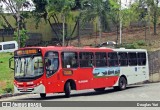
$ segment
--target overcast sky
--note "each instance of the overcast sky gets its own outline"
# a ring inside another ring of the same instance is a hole
[[[126,7],[125,8],[129,6],[129,4],[134,2],[136,0],[121,0],[122,2],[122,7]]]
[[[136,0],[121,0],[122,4],[122,8],[125,8],[129,6],[129,4],[134,2]],[[23,8],[24,11],[31,11],[35,9],[34,5],[33,4],[32,2],[33,7],[32,5],[32,7],[28,8]],[[3,6],[4,10],[6,8],[4,4]],[[26,0],[29,1],[31,2],[31,0]],[[6,12],[6,11],[5,10],[5,12]]]

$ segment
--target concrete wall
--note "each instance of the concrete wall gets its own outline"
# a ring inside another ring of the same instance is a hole
[[[149,52],[149,56],[148,54],[149,60],[149,64],[150,78],[150,82],[156,82],[160,81],[160,50],[156,50],[158,51]]]
[[[38,28],[36,28],[36,22],[34,18],[32,17],[30,18],[29,18],[25,20],[26,24],[26,28],[29,33],[38,33],[42,35],[42,40],[45,41],[49,41],[54,37],[55,37],[50,26],[48,22],[43,19],[41,19],[41,21],[38,26]],[[5,14],[6,18],[10,24],[11,24],[13,28],[16,28],[16,22],[14,18],[12,18],[14,17],[7,14]],[[70,18],[68,19],[70,20],[66,20],[66,22],[68,26],[68,32],[72,31],[73,28],[75,23],[75,20],[74,20]],[[5,41],[9,41],[13,40],[13,36],[5,36]],[[1,24],[5,24],[4,19],[3,20],[0,16],[0,29],[4,29],[3,28],[1,25]],[[0,37],[0,41],[1,43],[3,39],[1,35]],[[60,23],[61,21],[61,16],[58,16]],[[55,20],[51,19],[51,23],[54,23],[54,21]],[[78,12],[73,12],[76,13]],[[75,32],[74,34],[76,34]],[[76,17],[76,14],[75,15]]]

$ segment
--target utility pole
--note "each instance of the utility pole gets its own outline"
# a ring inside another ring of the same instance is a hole
[[[99,44],[103,43],[102,42],[102,32],[101,19],[99,15],[98,19],[98,23],[99,33]]]
[[[120,44],[122,44],[122,21],[121,10],[122,6],[121,8],[121,0],[120,1],[120,11],[119,15],[120,21]]]
[[[148,11],[148,21],[149,33],[149,38],[151,37],[151,33],[150,24],[150,7],[149,4],[147,9]],[[149,41],[150,41],[151,40],[149,40]]]
[[[80,35],[79,33],[80,29],[80,26],[79,21],[80,23],[80,18],[78,17],[77,27],[77,31],[78,43],[78,47],[82,46],[81,45],[80,41],[81,43],[80,39]]]
[[[63,37],[62,46],[65,46],[65,16],[64,13],[62,19],[63,17]]]
[[[22,47],[21,46],[21,43],[20,32],[19,33],[20,29],[20,22],[19,24],[20,20],[20,15],[19,10],[16,15],[17,15],[17,28],[18,40],[18,48]]]

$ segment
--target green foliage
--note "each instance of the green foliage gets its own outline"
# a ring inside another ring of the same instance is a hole
[[[109,3],[110,1],[110,5],[109,10],[110,8],[108,15],[109,13],[109,19],[111,19],[111,21],[112,21],[114,25],[118,26],[119,24],[119,19],[120,21],[119,16],[119,9],[120,7],[118,3],[114,0],[110,0]]]
[[[32,0],[34,4],[36,9],[32,12],[32,14],[35,19],[35,27],[38,28],[39,24],[42,20],[42,17],[44,21],[45,20],[46,22],[47,18],[47,13],[46,8],[48,4],[48,1],[47,3],[48,0]]]
[[[126,44],[124,44],[119,47],[123,47],[127,49],[135,49],[142,48],[142,47],[147,45],[145,41],[144,40],[140,40],[132,43]]]
[[[53,15],[54,14],[60,13],[61,14],[67,16],[71,10],[71,7],[72,9],[75,5],[75,0],[47,0],[48,2],[48,4],[46,8],[48,13],[49,17]]]
[[[128,44],[124,44],[121,46],[127,49],[136,49],[140,47],[136,44],[138,43],[132,43]]]
[[[136,42],[139,46],[146,46],[146,42],[144,40],[140,40]]]
[[[16,39],[17,43],[19,38],[18,37],[20,37],[20,40],[21,44],[20,42],[20,47],[24,47],[25,45],[26,40],[29,38],[27,34],[27,30],[23,29],[21,30],[19,30],[19,36],[18,36],[18,32],[15,32],[14,35],[14,39],[15,41]]]
[[[6,88],[3,89],[3,92],[6,93],[12,93],[13,91],[13,83],[10,81],[6,81]]]
[[[131,22],[137,22],[142,20],[144,18],[141,17],[141,13],[142,14],[144,10],[139,7],[139,2],[137,2],[133,3],[130,7],[130,8],[122,10],[123,26],[129,26]]]
[[[116,1],[114,0],[82,0],[81,5],[82,9],[81,11],[82,15],[81,13],[81,18],[82,24],[85,24],[87,22],[92,22],[98,18],[101,25],[100,27],[103,29],[109,30],[110,29],[109,25],[110,27],[110,22],[112,19],[116,19],[117,17],[118,16],[114,16],[118,14],[117,12],[119,9],[118,10],[118,5]]]

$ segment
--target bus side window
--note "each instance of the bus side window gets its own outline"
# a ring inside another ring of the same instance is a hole
[[[79,57],[80,63],[80,67],[93,67],[94,65],[94,57],[93,53],[89,52],[80,52]]]
[[[63,52],[61,53],[62,61],[62,67],[65,68],[77,68],[78,66],[78,62],[77,59],[78,61],[77,57],[78,59],[77,54],[76,52]]]
[[[119,65],[122,66],[128,66],[128,56],[126,52],[119,52],[118,55]]]
[[[118,66],[118,59],[117,52],[112,52],[108,53],[108,66]]]
[[[146,53],[142,52],[143,53],[138,53],[138,65],[142,66],[140,65],[146,65]]]
[[[103,67],[107,66],[107,61],[106,57],[107,57],[105,52],[96,52],[95,55],[96,59],[95,57],[96,61],[96,67]]]
[[[128,53],[129,66],[137,66],[137,53],[135,52],[132,52]]]
[[[15,49],[15,44],[13,43],[11,44],[4,44],[3,47],[4,50],[11,49]]]
[[[58,56],[58,52],[54,52],[50,51],[46,53],[45,56],[45,66],[47,73],[47,77],[49,77],[55,73],[58,69],[59,65]]]

